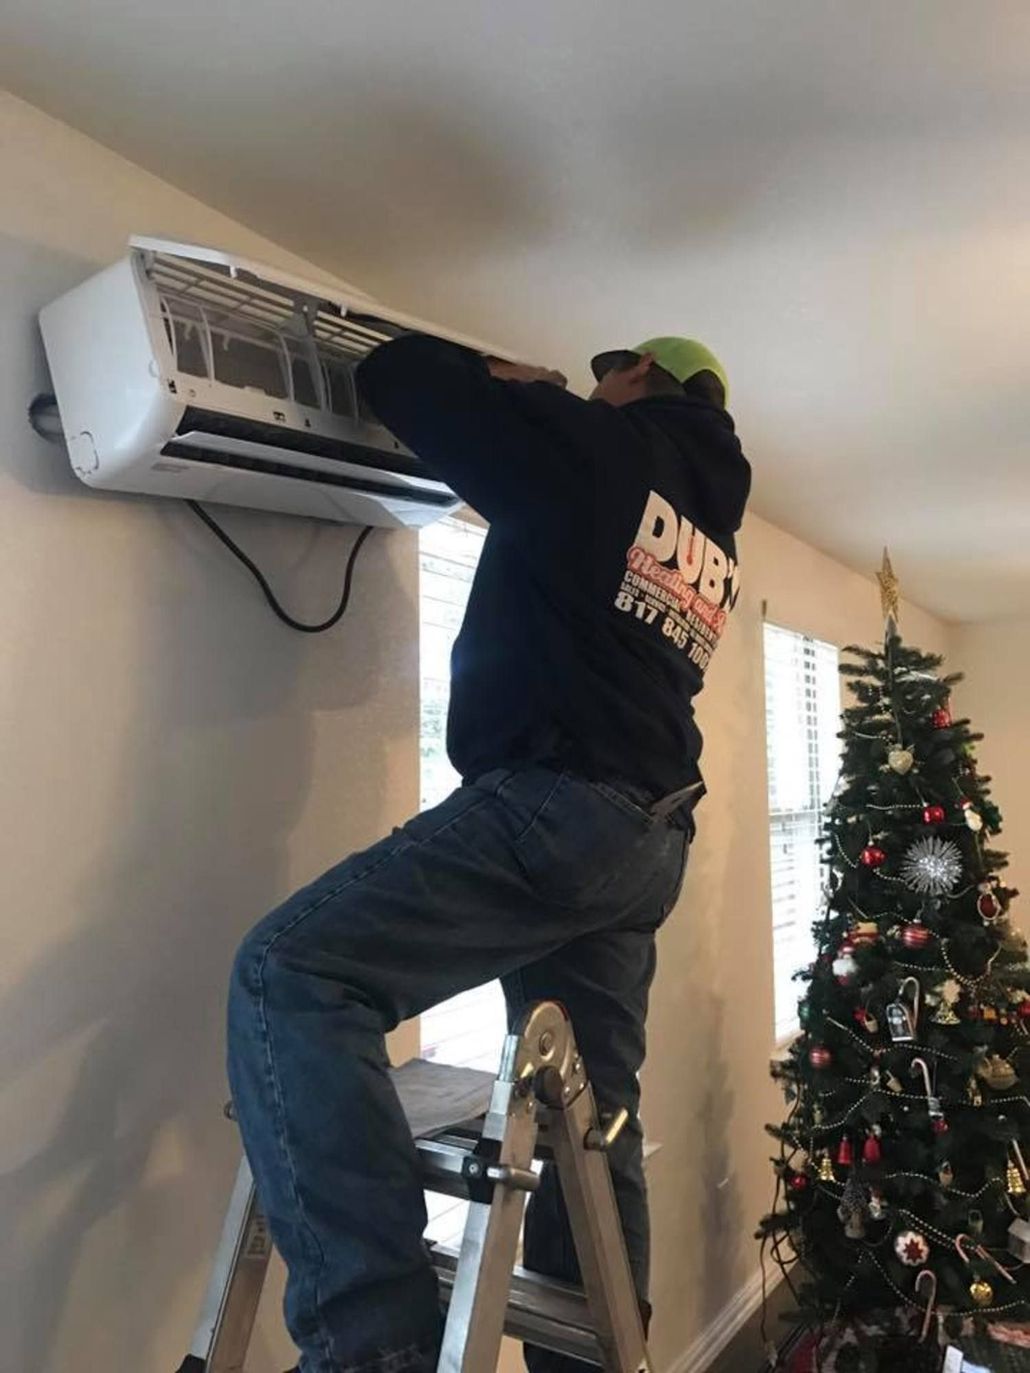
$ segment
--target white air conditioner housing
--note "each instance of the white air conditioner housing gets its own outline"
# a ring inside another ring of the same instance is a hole
[[[453,512],[461,502],[364,407],[353,383],[355,366],[375,345],[414,329],[507,359],[511,354],[389,310],[360,292],[307,281],[217,250],[139,237],[131,239],[128,255],[68,292],[39,312],[42,333],[72,468],[85,483],[99,488],[223,503],[352,523],[416,527]]]

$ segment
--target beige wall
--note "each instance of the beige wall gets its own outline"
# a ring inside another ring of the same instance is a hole
[[[782,1119],[782,1099],[768,1080],[767,1067],[774,1040],[762,648],[763,600],[772,621],[837,644],[875,643],[883,631],[876,585],[758,518],[748,517],[740,542],[743,589],[698,708],[706,740],[704,766],[708,787],[682,901],[663,932],[649,1031],[650,1055],[643,1079],[646,1133],[664,1145],[650,1166],[655,1249],[654,1295],[656,1367],[669,1368],[754,1274],[759,1263],[753,1228],[771,1200],[770,1145],[763,1123]],[[945,649],[945,629],[937,620],[906,606],[902,624],[907,638],[927,649]]]
[[[353,608],[339,630],[317,639],[295,635],[275,622],[244,575],[178,505],[97,495],[76,484],[61,451],[38,440],[25,424],[26,403],[47,381],[33,315],[42,303],[117,255],[130,231],[203,239],[309,270],[273,246],[28,107],[10,99],[0,106],[4,232],[0,245],[0,615],[8,665],[0,683],[2,948],[0,967],[0,1242],[4,1255],[0,1323],[10,1363],[50,1373],[108,1366],[160,1370],[181,1358],[235,1162],[233,1130],[222,1122],[222,988],[233,944],[251,920],[303,878],[401,818],[417,801],[417,637],[414,539],[377,534],[359,564]],[[875,585],[765,523],[751,518],[741,542],[745,589],[701,706],[709,790],[682,904],[663,934],[645,1084],[648,1133],[665,1146],[653,1162],[657,1367],[668,1368],[756,1269],[753,1224],[770,1197],[764,1124],[781,1110],[765,1074],[773,1034],[760,614],[837,643],[876,639],[881,624]],[[350,532],[233,511],[226,518],[300,613],[319,614],[334,597]],[[276,1373],[290,1357],[272,1299],[263,1318],[249,1373]],[[943,626],[912,610],[905,631],[926,647],[944,647]]]
[[[418,803],[416,565],[413,536],[376,534],[359,560],[352,608],[339,628],[323,636],[297,635],[274,620],[252,583],[180,504],[90,493],[73,478],[63,451],[36,438],[25,421],[27,402],[48,384],[35,322],[37,307],[117,256],[133,230],[209,241],[305,270],[294,258],[21,103],[0,102],[0,486],[0,760],[0,1324],[3,1366],[49,1373],[114,1368],[150,1373],[176,1367],[184,1354],[236,1161],[234,1129],[223,1120],[223,986],[236,938],[272,903],[348,849],[376,838]],[[351,530],[229,511],[225,520],[260,561],[292,609],[314,618],[335,603]],[[291,1358],[272,1296],[248,1373],[280,1373]]]
[[[1022,618],[956,626],[952,636],[952,662],[955,669],[964,672],[965,680],[956,691],[956,705],[985,736],[978,750],[982,770],[993,777],[992,792],[1002,811],[1005,829],[997,846],[1010,853],[1010,868],[1005,879],[1025,894],[1012,910],[1018,923],[1030,928],[1030,716],[1026,703],[1026,684],[1030,677],[1030,615]]]

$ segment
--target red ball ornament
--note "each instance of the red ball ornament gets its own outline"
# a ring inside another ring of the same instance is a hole
[[[926,926],[916,923],[904,925],[901,932],[901,941],[906,948],[913,950],[925,948],[932,938],[932,933]]]
[[[950,710],[943,706],[936,709],[931,716],[931,722],[934,729],[940,730],[950,728],[953,722]]]
[[[811,1048],[808,1055],[811,1066],[817,1069],[822,1069],[828,1067],[832,1062],[832,1055],[829,1049],[824,1046],[815,1045]]]
[[[932,1128],[934,1133],[941,1135],[949,1131],[949,1126],[947,1122],[942,1116],[932,1121]]]
[[[929,805],[924,809],[923,816],[924,823],[928,825],[939,825],[944,823],[946,818],[946,813],[944,807],[937,805]]]
[[[863,849],[860,855],[860,861],[864,866],[875,869],[883,865],[887,859],[886,853],[880,848],[874,845],[869,845]]]
[[[788,1186],[791,1191],[798,1193],[805,1191],[809,1185],[809,1179],[804,1173],[794,1173],[789,1179]]]
[[[850,1167],[853,1163],[853,1151],[851,1143],[849,1139],[845,1137],[841,1141],[838,1151],[836,1161],[839,1167]]]

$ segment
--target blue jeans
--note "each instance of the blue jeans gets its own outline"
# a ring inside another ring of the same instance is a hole
[[[435,1278],[422,1237],[427,1220],[415,1149],[389,1075],[383,1033],[461,990],[501,977],[511,1019],[529,1002],[553,997],[566,1005],[600,1108],[630,1107],[631,1119],[611,1155],[614,1184],[637,1289],[645,1299],[648,1279],[648,1219],[637,1110],[648,993],[655,966],[654,934],[678,896],[689,843],[685,831],[653,816],[620,791],[543,767],[483,776],[365,852],[347,859],[287,901],[246,936],[235,961],[229,1000],[229,1068],[232,1093],[245,1145],[274,1239],[290,1271],[284,1310],[305,1373],[432,1373],[442,1329]],[[579,1278],[569,1227],[554,1176],[547,1171],[527,1210],[525,1266],[570,1281]],[[526,1352],[532,1373],[576,1373],[583,1364],[538,1350]]]

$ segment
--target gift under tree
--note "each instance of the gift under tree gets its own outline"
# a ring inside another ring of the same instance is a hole
[[[948,1314],[947,1326],[1030,1320],[1030,1227],[1024,1217],[1028,1179],[1023,1153],[1030,1154],[1030,982],[1025,940],[1008,922],[1014,890],[1001,880],[1006,858],[992,846],[1001,824],[986,778],[978,772],[975,735],[966,720],[954,718],[950,694],[959,676],[940,676],[941,658],[905,645],[897,632],[897,586],[885,557],[883,586],[887,628],[881,651],[848,649],[844,673],[853,699],[842,715],[842,774],[824,815],[823,838],[828,875],[824,910],[815,924],[816,961],[800,975],[799,1035],[776,1070],[788,1098],[789,1118],[769,1131],[780,1141],[776,1203],[758,1231],[782,1260],[795,1254],[792,1277],[804,1318],[814,1325],[839,1330],[893,1311],[895,1331],[929,1332],[931,1314]]]

